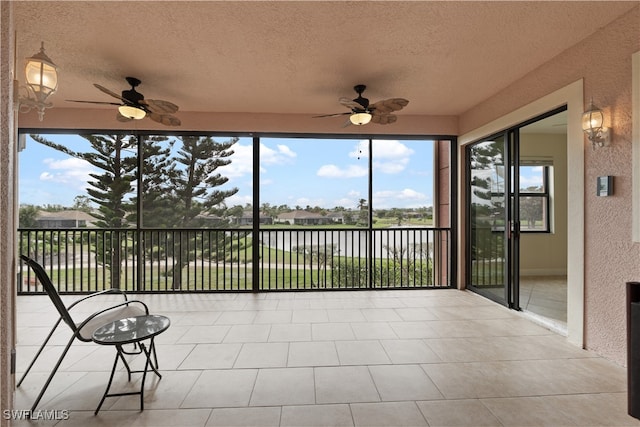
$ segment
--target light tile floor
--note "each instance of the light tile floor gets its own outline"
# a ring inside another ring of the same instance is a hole
[[[165,295],[135,295],[149,304],[154,313],[169,315],[173,325],[156,339],[162,379],[147,377],[144,411],[140,412],[138,396],[107,398],[98,417],[93,414],[106,385],[114,355],[113,348],[77,342],[39,405],[39,410],[69,410],[69,420],[17,422],[13,425],[104,426],[414,426],[640,426],[639,421],[627,415],[626,369],[567,343],[565,338],[473,293],[455,290],[417,290],[410,291]],[[18,374],[22,373],[55,318],[47,297],[22,296],[18,297]],[[28,409],[70,333],[62,329],[21,387],[15,390],[15,409]],[[114,388],[128,390],[140,384],[139,375],[129,384],[122,369],[116,377]]]

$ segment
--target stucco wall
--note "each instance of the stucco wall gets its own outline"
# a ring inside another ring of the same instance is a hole
[[[640,280],[640,244],[631,242],[632,216],[632,159],[631,55],[640,49],[640,5],[594,34],[503,90],[486,101],[463,114],[459,120],[460,133],[466,133],[580,79],[584,79],[584,103],[586,108],[591,98],[603,109],[613,130],[611,146],[594,151],[585,142],[585,246],[584,267],[585,321],[584,326],[585,346],[624,366],[626,358],[625,281]],[[594,189],[597,176],[615,175],[615,194],[610,197],[596,197]]]
[[[0,237],[0,284],[0,331],[0,386],[1,392],[0,409],[4,410],[12,407],[13,401],[13,375],[9,374],[10,370],[10,352],[13,347],[14,293],[14,246],[15,224],[13,220],[15,211],[13,178],[14,159],[12,99],[12,85],[11,70],[13,62],[13,45],[12,18],[10,2],[2,1],[0,5],[0,72],[3,77],[0,84],[0,180],[2,184],[0,188]],[[0,416],[0,426],[8,425],[8,421]]]

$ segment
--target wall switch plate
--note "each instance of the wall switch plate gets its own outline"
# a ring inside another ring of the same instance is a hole
[[[602,197],[609,196],[613,195],[613,176],[601,176],[597,178],[597,195]]]

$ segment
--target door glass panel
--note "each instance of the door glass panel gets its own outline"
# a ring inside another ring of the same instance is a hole
[[[504,135],[490,141],[486,141],[475,144],[469,148],[469,181],[470,185],[469,221],[470,227],[469,242],[469,284],[486,295],[503,303],[506,301],[505,254],[506,195],[505,188]]]

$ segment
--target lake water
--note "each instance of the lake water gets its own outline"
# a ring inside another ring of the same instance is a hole
[[[368,230],[265,230],[260,233],[262,243],[270,248],[288,252],[303,251],[323,251],[336,256],[361,257],[367,256],[369,235]],[[434,242],[440,237],[439,230],[426,228],[420,229],[413,228],[409,229],[402,229],[374,229],[372,233],[373,241],[373,255],[377,258],[386,258],[400,251],[415,251],[417,257],[425,257],[433,255]]]

